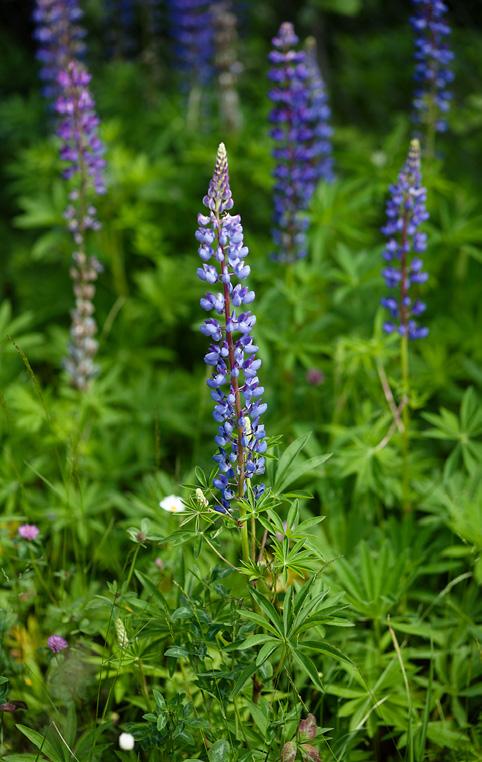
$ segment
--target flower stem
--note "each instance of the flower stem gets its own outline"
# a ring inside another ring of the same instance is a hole
[[[402,383],[402,420],[403,424],[402,441],[402,504],[404,512],[407,513],[411,511],[410,498],[409,450],[410,440],[410,414],[409,407],[410,389],[409,366],[408,335],[404,334],[401,338],[401,361]]]
[[[245,458],[243,442],[244,431],[243,426],[241,397],[238,379],[234,372],[236,367],[235,358],[235,350],[233,334],[229,327],[231,320],[231,301],[228,281],[224,278],[223,285],[225,328],[226,341],[228,350],[228,363],[231,389],[234,396],[234,404],[236,420],[237,456],[237,497],[243,500],[245,484]],[[249,530],[244,507],[241,503],[240,512],[240,523],[243,560],[249,563],[250,553]],[[223,252],[223,260],[220,264],[221,278],[227,271],[226,252],[218,237],[218,244]],[[216,209],[217,230],[221,230],[220,210]]]
[[[401,260],[400,307],[400,321],[403,329],[401,339],[401,355],[402,395],[402,420],[403,424],[402,441],[402,505],[404,512],[410,512],[410,495],[409,490],[410,486],[409,471],[409,387],[409,352],[408,348],[409,332],[409,316],[406,301],[408,297],[409,267],[407,251],[408,223],[409,225],[408,211],[405,211],[403,221],[401,248],[402,253]]]
[[[251,557],[250,554],[250,550],[249,533],[248,524],[245,507],[241,503],[240,512],[240,518],[241,540],[243,560],[247,563],[249,563]]]
[[[126,588],[128,588],[130,584],[135,566],[135,565],[140,548],[140,544],[138,544],[135,549],[127,578],[126,584]]]

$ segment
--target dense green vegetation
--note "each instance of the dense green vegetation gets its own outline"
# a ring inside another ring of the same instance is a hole
[[[96,762],[120,759],[230,762],[315,760],[347,762],[465,762],[482,759],[482,335],[481,32],[478,4],[452,9],[455,84],[449,131],[438,140],[436,157],[421,160],[428,207],[425,302],[429,337],[410,344],[409,451],[405,460],[399,336],[383,334],[382,228],[388,189],[404,163],[411,135],[412,62],[410,4],[337,0],[244,3],[240,50],[244,70],[239,85],[244,127],[228,134],[220,124],[214,87],[194,129],[186,126],[185,102],[165,32],[149,57],[141,23],[132,28],[133,48],[128,56],[108,58],[99,2],[86,3],[90,69],[106,151],[108,192],[97,203],[102,228],[89,245],[104,266],[96,292],[100,373],[88,391],[72,389],[63,370],[73,298],[69,272],[72,242],[63,217],[68,198],[49,112],[39,86],[27,6],[2,29],[0,152],[2,159],[0,305],[0,633],[0,758],[6,762]],[[217,514],[212,479],[215,429],[203,356],[208,342],[198,329],[203,319],[195,228],[221,139],[227,146],[235,211],[242,216],[256,299],[256,340],[260,348],[269,447],[265,494],[257,501],[250,492],[231,517]],[[309,256],[288,267],[271,260],[272,166],[266,57],[272,36],[285,18],[295,21],[300,35],[317,35],[333,113],[336,182],[318,186],[309,210]],[[172,494],[185,500],[185,511],[172,514],[159,505]],[[65,637],[69,647],[54,655],[46,644],[52,633]],[[252,532],[248,557],[242,555],[240,518]],[[22,539],[17,529],[28,523],[41,529],[35,540]],[[120,732],[134,735],[134,751],[119,748]]]

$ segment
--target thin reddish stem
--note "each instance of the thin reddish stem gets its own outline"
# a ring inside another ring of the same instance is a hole
[[[244,495],[245,468],[244,459],[244,448],[242,442],[243,437],[242,410],[241,398],[238,380],[237,376],[232,373],[235,368],[235,359],[234,342],[232,332],[227,330],[228,325],[231,320],[231,303],[228,283],[223,281],[224,307],[226,340],[228,347],[228,362],[230,377],[230,385],[234,394],[235,400],[236,429],[237,435],[237,453],[238,475],[237,493],[240,498]],[[220,264],[220,271],[221,275],[227,273],[226,255],[224,247],[219,243],[220,248],[223,253],[223,260]],[[218,231],[221,229],[221,221],[218,213],[216,213],[216,219]]]

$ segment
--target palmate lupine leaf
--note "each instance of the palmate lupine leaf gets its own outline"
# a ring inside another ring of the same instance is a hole
[[[469,473],[476,473],[482,466],[482,410],[472,386],[465,393],[461,404],[459,416],[445,408],[441,408],[439,413],[423,413],[423,416],[433,427],[423,432],[423,437],[435,439],[456,443],[445,464],[445,473],[450,476],[455,472],[461,461]]]
[[[272,656],[282,663],[292,661],[308,675],[313,683],[319,690],[324,690],[318,669],[310,653],[313,652],[352,664],[350,660],[342,651],[323,640],[306,640],[302,637],[310,632],[315,634],[316,630],[326,625],[335,626],[351,626],[350,622],[340,616],[341,605],[339,597],[330,597],[326,590],[320,589],[318,577],[313,577],[298,591],[291,587],[283,597],[281,613],[257,588],[250,588],[250,593],[259,611],[241,610],[241,617],[257,625],[266,632],[250,636],[236,648],[243,651],[260,646],[254,665],[259,667]],[[237,680],[235,687],[236,692],[240,691],[243,684],[255,670],[248,666]]]

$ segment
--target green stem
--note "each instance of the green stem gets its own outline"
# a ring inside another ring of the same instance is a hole
[[[251,557],[254,562],[256,559],[256,518],[253,512],[251,516]]]
[[[140,549],[140,544],[138,544],[135,549],[134,553],[133,554],[132,560],[127,579],[127,582],[126,587],[128,588],[130,584],[132,577],[135,565]]]
[[[410,431],[409,433],[410,419],[409,403],[410,393],[409,365],[408,336],[405,332],[401,339],[401,361],[402,383],[402,404],[403,402],[402,415],[403,430],[402,437],[403,468],[402,483],[402,503],[404,512],[411,512],[410,497],[409,451],[410,439]]]
[[[244,562],[249,564],[250,560],[249,535],[247,518],[246,517],[246,510],[244,504],[240,503],[240,522],[242,553]]]

